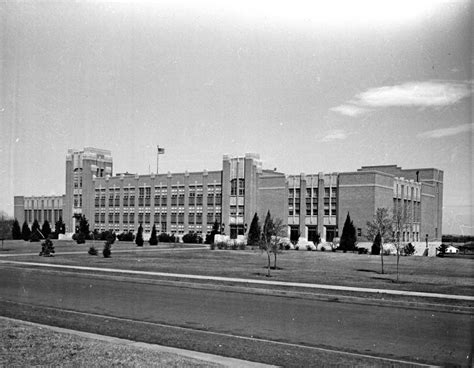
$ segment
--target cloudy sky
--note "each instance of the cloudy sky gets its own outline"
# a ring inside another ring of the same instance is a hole
[[[445,171],[444,233],[472,233],[472,143],[473,139],[472,106],[472,7],[470,1],[339,1],[235,1],[103,2],[96,1],[60,2],[0,2],[0,45],[1,66],[0,124],[0,209],[13,215],[13,195],[64,194],[65,156],[68,148],[89,146],[110,149],[113,154],[115,172],[129,171],[144,174],[156,169],[156,144],[166,148],[166,154],[160,157],[160,171],[220,169],[223,154],[260,153],[265,166],[290,174],[344,171],[352,171],[363,165],[396,164],[405,168],[436,167]]]

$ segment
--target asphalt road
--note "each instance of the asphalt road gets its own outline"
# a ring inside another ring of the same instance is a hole
[[[0,301],[47,307],[46,312],[52,315],[64,310],[93,314],[96,319],[97,315],[117,317],[116,323],[123,324],[130,320],[160,325],[185,327],[197,331],[185,348],[200,350],[207,340],[225,339],[230,345],[245,342],[257,345],[262,343],[262,349],[281,349],[285,344],[272,345],[261,340],[237,339],[231,336],[240,336],[353,353],[441,365],[454,364],[468,366],[472,360],[472,347],[473,315],[343,303],[197,289],[175,286],[167,286],[130,279],[108,277],[104,278],[98,275],[63,273],[6,266],[0,269]],[[291,361],[285,362],[271,361],[272,352],[262,350],[262,361],[268,363],[290,365]],[[252,352],[247,359],[258,360],[258,352]],[[204,349],[218,354],[227,353],[208,347]],[[133,337],[140,340],[139,330]],[[182,330],[183,335],[189,330]]]

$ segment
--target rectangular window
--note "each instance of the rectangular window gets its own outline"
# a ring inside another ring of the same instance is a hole
[[[171,214],[171,222],[172,224],[176,224],[177,220],[177,213],[173,212]]]
[[[177,196],[176,194],[172,194],[171,199],[171,206],[177,206]]]
[[[217,205],[221,205],[222,203],[222,198],[221,194],[216,194],[215,200],[215,204]]]
[[[167,197],[165,196],[163,197],[162,195],[161,200],[161,204],[162,208],[163,206],[167,206]]]
[[[178,197],[178,205],[180,206],[184,206],[184,194],[180,194]]]
[[[133,195],[132,194],[129,198],[129,205],[130,207],[134,207],[135,205],[135,196]]]
[[[160,221],[160,214],[159,212],[155,212],[154,215],[154,223],[159,223]]]
[[[108,218],[108,223],[111,224],[113,223],[113,213],[109,213]]]
[[[213,205],[214,203],[214,195],[212,194],[208,194],[207,199],[207,203],[208,207],[209,205]]]
[[[105,213],[101,213],[100,216],[100,223],[105,223]]]
[[[124,224],[128,224],[128,213],[123,213],[123,222]]]
[[[162,225],[164,222],[166,225],[167,219],[167,214],[165,213],[161,213],[161,221]]]
[[[109,207],[113,207],[114,203],[114,196],[115,195],[111,194],[109,196]]]
[[[195,213],[189,213],[188,218],[188,222],[193,224],[195,221]]]
[[[120,197],[121,196],[117,195],[115,197],[115,205],[116,207],[120,207]]]
[[[179,224],[183,224],[184,222],[184,213],[180,212],[179,214],[178,212],[178,222]]]
[[[116,224],[120,223],[120,213],[116,212],[114,216],[114,223]]]
[[[150,213],[145,213],[145,224],[150,224],[150,215],[151,217]]]
[[[203,200],[202,193],[201,193],[197,195],[196,200],[196,205],[198,206],[202,206],[203,202]]]
[[[202,213],[197,213],[196,216],[196,224],[202,224]]]
[[[135,220],[135,215],[132,211],[129,215],[129,222],[130,224],[134,224]]]
[[[143,223],[143,219],[144,215],[141,211],[139,214],[138,212],[138,222],[139,224]]]

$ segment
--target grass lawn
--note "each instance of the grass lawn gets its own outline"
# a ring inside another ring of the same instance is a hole
[[[400,258],[400,282],[396,283],[396,256],[384,256],[385,274],[381,274],[380,256],[360,255],[354,253],[295,251],[286,251],[278,255],[276,270],[271,270],[271,280],[339,285],[360,287],[404,290],[467,295],[474,295],[474,264],[472,259],[425,257],[413,256]],[[258,250],[232,251],[202,249],[192,250],[184,250],[166,249],[176,245],[163,243],[156,247],[146,246],[140,249],[132,243],[115,242],[112,248],[112,257],[107,259],[101,256],[103,242],[88,242],[79,246],[70,241],[56,241],[54,243],[56,252],[78,251],[83,253],[77,254],[58,254],[54,257],[49,258],[27,255],[7,258],[13,260],[109,268],[231,277],[257,279],[266,279],[267,256]],[[5,241],[5,249],[0,254],[39,253],[40,243],[26,243],[22,241]],[[99,250],[99,256],[90,256],[86,252],[92,244]],[[113,252],[116,250],[130,250],[123,253]],[[194,246],[178,244],[182,248]]]
[[[104,367],[108,366],[119,367],[220,367],[221,365],[181,356],[172,353],[156,351],[149,348],[126,345],[60,332],[34,325],[4,319],[0,319],[0,338],[2,342],[0,350],[0,367],[27,367],[31,366],[66,367]]]

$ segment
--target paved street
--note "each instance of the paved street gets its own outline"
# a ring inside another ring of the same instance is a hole
[[[208,331],[225,335],[234,335],[335,350],[404,360],[425,362],[442,365],[448,363],[467,365],[471,348],[473,320],[471,315],[440,312],[436,313],[419,310],[340,303],[280,297],[166,286],[120,278],[102,278],[97,275],[92,275],[51,272],[47,270],[33,270],[22,267],[4,266],[0,271],[0,287],[2,300],[95,314]]]

